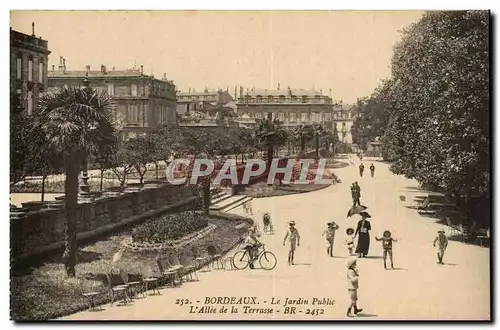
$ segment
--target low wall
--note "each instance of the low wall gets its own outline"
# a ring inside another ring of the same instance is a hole
[[[135,192],[126,192],[116,196],[100,198],[90,203],[79,204],[77,208],[77,217],[76,221],[77,233],[80,238],[90,238],[93,234],[98,235],[105,231],[140,220],[162,211],[168,211],[170,205],[179,208],[185,204],[198,203],[198,193],[192,188],[181,186],[175,186],[159,184],[153,187],[145,188]],[[22,257],[44,252],[48,249],[56,249],[64,244],[65,219],[66,215],[63,207],[58,209],[45,209],[28,212],[20,218],[11,217],[10,225],[11,237],[11,256],[14,260]]]

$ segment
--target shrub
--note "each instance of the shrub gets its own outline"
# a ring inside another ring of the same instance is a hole
[[[187,211],[189,212],[184,212],[166,215],[158,219],[146,223],[134,229],[132,235],[133,242],[165,243],[165,242],[178,239],[186,235],[199,230],[207,226],[208,224],[208,218],[201,212],[197,212]]]

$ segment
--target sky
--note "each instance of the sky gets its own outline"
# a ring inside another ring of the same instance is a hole
[[[206,87],[210,89],[227,88],[234,95],[235,86],[260,89],[276,89],[278,84],[284,89],[289,86],[293,89],[322,89],[324,95],[329,95],[332,88],[332,99],[350,103],[361,97],[370,95],[383,79],[390,75],[390,61],[394,45],[400,38],[400,31],[405,27],[419,20],[423,12],[419,11],[11,11],[11,28],[31,35],[31,23],[35,22],[35,34],[49,41],[49,71],[54,64],[57,70],[60,55],[66,58],[67,70],[85,70],[86,64],[97,70],[102,64],[109,68],[123,69],[144,66],[144,72],[160,78],[166,73],[167,78],[173,80],[179,90],[186,91],[191,88],[201,91]]]

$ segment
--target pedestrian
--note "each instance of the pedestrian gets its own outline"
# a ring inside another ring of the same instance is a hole
[[[444,253],[446,249],[448,244],[448,240],[443,229],[442,229],[438,231],[438,234],[433,243],[434,248],[435,247],[437,246],[437,250],[438,264],[443,264],[443,261]]]
[[[385,230],[382,237],[380,238],[376,237],[374,238],[378,241],[382,241],[383,252],[384,268],[384,269],[388,269],[387,268],[386,262],[387,256],[389,256],[391,265],[391,269],[394,269],[393,261],[392,244],[393,242],[397,242],[398,241],[394,238],[390,236],[392,235],[389,230]]]
[[[374,177],[375,167],[373,163],[372,163],[370,167],[371,175],[372,179]]]
[[[359,273],[357,269],[357,258],[351,258],[347,263],[347,270],[348,290],[350,298],[350,304],[346,314],[348,317],[352,317],[351,311],[353,311],[356,316],[363,309],[358,309],[357,304],[358,298],[358,294],[357,294],[359,286]]]
[[[361,198],[360,192],[360,188],[357,182],[354,182],[351,188],[351,192],[353,201],[353,206],[360,205],[360,196]]]
[[[294,265],[294,254],[296,247],[300,247],[300,236],[298,231],[295,227],[295,222],[290,220],[289,225],[289,230],[288,230],[284,239],[283,243],[284,247],[288,240],[289,247],[288,260],[288,264]]]
[[[359,166],[359,172],[361,178],[363,175],[364,169],[364,165],[362,162]]]
[[[327,254],[331,257],[333,257],[333,251],[335,235],[335,231],[340,227],[334,222],[330,222],[328,223],[327,224],[327,229],[323,232],[322,237],[326,237],[327,243]]]
[[[263,217],[264,233],[271,233],[273,232],[273,228],[271,220],[271,215],[267,212],[263,214]]]
[[[360,213],[362,219],[358,222],[354,237],[354,238],[358,237],[358,243],[356,247],[356,251],[360,258],[364,257],[368,254],[369,250],[370,242],[370,237],[369,232],[371,229],[371,225],[367,218],[371,218],[370,214],[365,211]]]
[[[353,228],[347,228],[346,230],[346,234],[345,245],[346,245],[348,249],[349,255],[351,255],[353,254],[354,246],[354,241],[353,236],[354,232],[355,232]]]

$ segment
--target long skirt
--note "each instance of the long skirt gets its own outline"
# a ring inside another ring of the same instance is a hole
[[[370,238],[369,234],[361,233],[359,233],[358,242],[355,253],[360,253],[366,256],[368,254],[369,250],[370,242]]]

